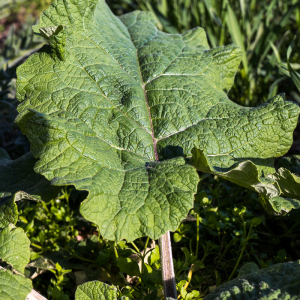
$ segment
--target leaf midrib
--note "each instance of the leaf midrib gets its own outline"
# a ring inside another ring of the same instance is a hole
[[[157,147],[157,141],[154,135],[154,131],[152,119],[151,114],[149,103],[148,104],[147,91],[145,89],[145,85],[146,85],[145,83],[142,87],[144,92],[146,104],[147,106],[148,112],[151,128],[151,135],[153,142],[154,152],[155,156],[155,160],[157,161],[159,160],[158,156]]]
[[[159,159],[158,157],[157,146],[156,144],[157,142],[154,135],[154,130],[152,120],[149,103],[148,104],[147,92],[145,88],[146,83],[145,83],[140,87],[142,87],[144,94],[150,123],[151,133],[150,132],[153,142],[155,160],[158,161]],[[139,85],[140,85],[140,83],[122,67],[118,60],[113,56],[112,56],[108,53],[102,48],[98,45],[86,35],[85,35],[94,45],[100,49],[105,53],[111,57],[113,58],[123,71],[127,74]],[[137,49],[134,45],[131,39],[130,40],[136,50],[136,54],[137,62],[139,68],[140,78],[143,83],[143,78],[141,73],[141,69],[139,63]],[[111,101],[103,92],[98,84],[93,79],[83,67],[82,68],[86,73],[95,83],[99,88],[99,89],[105,98],[106,98],[114,105]],[[140,127],[149,133],[149,131],[139,124],[134,120],[128,116],[123,112],[115,106],[119,111],[133,121]],[[130,36],[131,36],[128,30],[128,28],[126,28],[129,35]],[[84,31],[86,30],[84,26]],[[126,149],[127,151],[133,153],[131,152]]]

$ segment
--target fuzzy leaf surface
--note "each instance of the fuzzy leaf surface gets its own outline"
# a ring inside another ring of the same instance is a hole
[[[40,158],[34,169],[56,185],[75,185],[77,189],[88,190],[90,194],[81,207],[82,215],[99,226],[101,234],[108,239],[118,240],[124,238],[130,241],[145,234],[155,239],[169,230],[175,230],[191,208],[198,180],[195,169],[185,163],[183,157],[191,157],[193,148],[203,149],[213,164],[223,168],[229,168],[236,164],[236,159],[243,161],[253,158],[267,159],[279,156],[287,151],[292,141],[292,131],[296,124],[299,108],[295,104],[285,101],[282,95],[257,108],[243,108],[231,102],[227,96],[241,58],[241,51],[234,45],[209,49],[204,30],[200,28],[193,29],[182,35],[162,33],[156,27],[156,21],[151,13],[138,11],[116,18],[103,0],[56,0],[41,16],[39,25],[33,30],[47,39],[49,44],[33,55],[18,69],[17,95],[20,101],[18,123],[31,142],[31,151],[35,157]]]
[[[4,261],[13,266],[13,268],[20,272],[24,273],[25,267],[30,261],[30,241],[22,228],[15,228],[11,226],[8,226],[0,231],[0,258]]]
[[[117,300],[117,292],[116,288],[107,284],[103,283],[99,281],[91,281],[83,284],[79,286],[76,290],[75,296],[75,300]]]
[[[284,299],[296,300],[300,300],[300,287],[299,283],[300,277],[300,261],[294,261],[296,262],[291,262],[276,264],[270,267],[259,270],[251,270],[247,275],[243,275],[233,280],[218,287],[213,291],[203,298],[205,300],[223,300],[270,299],[277,299],[286,300]]]
[[[44,177],[34,172],[34,167],[36,160],[30,152],[15,160],[11,160],[5,149],[0,149],[0,228],[5,228],[9,223],[16,224],[18,216],[17,206],[16,206],[15,202],[23,199],[37,200],[42,199],[47,202],[56,196],[61,188],[52,186],[50,184]]]
[[[25,300],[32,289],[32,285],[31,280],[20,275],[14,274],[8,270],[0,269],[0,280],[1,284],[0,289],[0,299],[3,300]]]

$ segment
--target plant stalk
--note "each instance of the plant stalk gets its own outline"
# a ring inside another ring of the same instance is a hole
[[[200,237],[199,239],[200,234],[199,225],[200,222],[198,212],[197,214],[196,224],[197,226],[197,239],[196,250],[196,254],[195,255],[197,259],[198,257],[199,241]]]
[[[234,269],[231,274],[227,281],[230,281],[234,274],[239,264],[244,252],[247,242],[248,242],[252,227],[252,225],[251,225],[247,236],[244,237],[244,241],[243,245],[242,250],[240,253],[238,260],[235,265]],[[244,232],[246,231],[245,224],[244,226]],[[244,225],[244,221],[242,217],[243,223]]]
[[[172,298],[177,299],[177,295],[175,277],[173,262],[170,236],[170,232],[168,230],[168,232],[159,238],[159,246],[161,263],[162,275],[162,279],[164,292],[164,296],[165,298],[169,297]]]

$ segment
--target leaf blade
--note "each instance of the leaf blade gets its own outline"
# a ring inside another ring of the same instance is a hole
[[[17,270],[24,273],[25,269],[25,266],[29,263],[30,259],[30,241],[23,230],[24,229],[18,228],[13,228],[8,226],[2,230],[1,229],[0,236],[0,257],[9,264],[13,266]]]
[[[268,104],[255,109],[239,107],[228,99],[227,94],[232,84],[241,56],[240,50],[233,45],[209,50],[205,32],[200,28],[193,29],[182,35],[162,33],[156,27],[156,20],[150,12],[134,12],[118,18],[114,17],[104,2],[95,0],[89,2],[56,0],[41,16],[40,24],[34,30],[39,33],[39,28],[51,33],[49,37],[50,46],[46,46],[38,53],[30,57],[25,64],[18,68],[18,97],[21,102],[18,123],[31,142],[31,150],[34,156],[40,158],[35,169],[55,185],[74,185],[79,189],[89,191],[89,197],[81,204],[81,211],[85,217],[99,225],[101,234],[110,239],[126,238],[130,241],[143,235],[155,238],[170,230],[174,230],[192,205],[198,179],[196,170],[186,165],[183,157],[190,156],[193,146],[204,147],[211,157],[216,154],[218,137],[228,126],[235,127],[237,123],[243,123],[245,115],[249,116],[251,130],[245,130],[239,126],[240,131],[237,135],[241,140],[240,144],[231,146],[227,137],[222,151],[234,150],[234,160],[227,156],[227,162],[219,158],[220,165],[227,168],[236,163],[235,159],[246,160],[245,154],[251,142],[250,135],[258,137],[250,154],[259,157],[267,158],[281,155],[287,151],[292,141],[292,131],[299,109],[279,96]],[[209,140],[208,129],[217,134],[213,142]],[[60,32],[44,29],[51,26],[59,26]],[[262,138],[268,136],[264,145],[256,142]],[[260,122],[259,118],[265,114],[269,117]],[[278,131],[283,140],[282,144],[278,142]],[[164,161],[155,162],[158,158]],[[231,124],[228,120],[233,116]]]
[[[108,286],[110,285],[97,281],[91,281],[85,283],[81,285],[76,289],[75,298],[77,300],[108,300],[116,300],[117,298],[117,290],[112,286]]]
[[[8,270],[0,269],[0,278],[1,284],[0,295],[1,299],[6,300],[14,300],[16,299],[25,300],[27,296],[31,291],[32,289],[32,285],[31,280],[24,277],[23,276],[14,274]]]
[[[0,228],[3,228],[7,226],[11,223],[16,224],[18,217],[18,212],[16,202],[23,199],[40,200],[48,201],[58,195],[60,188],[51,186],[47,180],[40,175],[34,172],[34,166],[36,161],[30,152],[15,160],[11,160],[5,149],[0,149]]]

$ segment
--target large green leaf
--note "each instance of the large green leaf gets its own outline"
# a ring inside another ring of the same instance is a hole
[[[203,300],[235,300],[258,299],[279,299],[284,300],[288,299],[293,300],[300,300],[300,287],[299,283],[300,279],[300,261],[291,262],[276,264],[267,268],[259,270],[250,270],[248,274],[243,275],[231,281],[220,286],[206,296]]]
[[[46,201],[50,200],[58,195],[60,188],[51,186],[47,180],[42,176],[34,172],[33,170],[36,160],[30,152],[15,160],[11,160],[5,149],[0,149],[0,228],[3,228],[11,223],[16,224],[18,216],[17,205],[14,203],[19,200],[26,199],[37,200],[42,199]]]
[[[25,300],[32,289],[32,285],[31,280],[20,275],[13,274],[13,273],[7,270],[1,269],[0,270],[0,299],[3,300]]]
[[[31,153],[28,153],[15,160],[11,160],[9,156],[4,149],[0,149],[0,196],[3,198],[10,196],[20,191],[24,191],[24,195],[27,194],[26,198],[48,201],[52,199],[57,195],[60,188],[55,187],[51,187],[46,179],[42,176],[38,174],[33,170],[36,160]],[[22,199],[22,195],[16,198]]]
[[[25,267],[30,261],[30,241],[23,230],[23,229],[19,228],[15,228],[12,226],[8,226],[0,231],[0,258],[6,262],[14,267],[17,271],[24,273]]]
[[[89,190],[89,196],[80,208],[83,216],[99,226],[101,234],[110,239],[125,239],[132,240],[145,234],[156,239],[168,230],[175,230],[191,208],[198,179],[195,169],[185,163],[183,157],[191,156],[193,147],[201,149],[223,168],[230,168],[239,161],[258,158],[265,159],[280,156],[288,150],[292,141],[292,132],[296,124],[299,109],[295,104],[285,101],[281,95],[257,108],[240,107],[229,100],[227,94],[233,82],[236,70],[240,62],[241,52],[236,46],[209,49],[204,30],[198,27],[182,35],[162,33],[156,27],[156,21],[151,13],[137,11],[117,18],[111,12],[103,0],[56,0],[41,16],[39,25],[33,30],[48,39],[49,44],[33,55],[18,70],[17,94],[20,101],[18,123],[31,142],[31,151],[35,157],[40,158],[34,169],[56,185],[75,185],[77,189]]]

